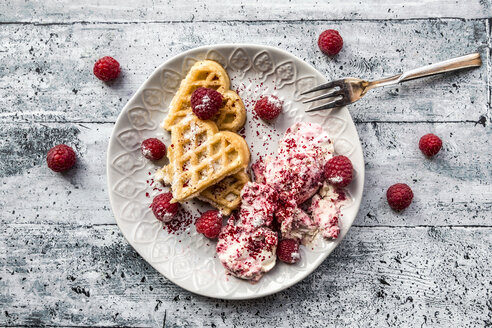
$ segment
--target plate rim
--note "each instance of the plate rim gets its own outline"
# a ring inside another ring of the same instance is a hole
[[[285,290],[300,282],[319,268],[319,267],[326,259],[340,244],[345,238],[357,217],[364,193],[365,177],[365,165],[363,165],[357,172],[358,178],[362,180],[361,195],[359,199],[354,199],[354,204],[350,205],[356,207],[354,219],[347,230],[346,234],[336,241],[337,245],[322,255],[322,259],[319,264],[311,269],[306,270],[296,279],[290,282],[283,284],[280,288],[264,292],[259,291],[252,295],[246,296],[237,296],[234,294],[225,297],[219,296],[212,296],[189,288],[181,281],[176,281],[169,278],[160,271],[152,262],[148,261],[126,236],[119,222],[116,218],[116,214],[114,209],[116,204],[111,192],[110,175],[110,151],[112,143],[115,142],[115,127],[127,110],[127,108],[141,93],[150,77],[174,60],[180,57],[184,57],[198,51],[205,50],[214,50],[218,48],[234,47],[239,48],[258,48],[278,52],[285,56],[292,57],[310,67],[321,79],[323,83],[329,82],[325,76],[309,63],[288,51],[275,47],[266,45],[251,43],[220,43],[218,44],[212,44],[195,47],[179,53],[167,59],[153,70],[142,83],[129,99],[120,111],[112,128],[106,152],[106,180],[108,191],[111,211],[118,227],[125,240],[142,259],[161,275],[174,284],[194,294],[217,299],[232,300],[244,300],[261,298],[275,294]],[[356,128],[354,130],[358,139],[358,144],[362,147],[359,134]],[[361,148],[362,163],[365,164],[364,158],[364,154]],[[350,118],[355,128],[355,123],[349,111]],[[247,280],[243,283],[250,283]],[[230,277],[234,279],[238,278]]]

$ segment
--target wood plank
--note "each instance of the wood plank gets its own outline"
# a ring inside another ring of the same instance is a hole
[[[147,0],[136,2],[128,0],[109,0],[104,1],[90,0],[83,3],[62,0],[52,1],[25,2],[21,0],[5,0],[0,18],[0,22],[68,23],[78,21],[119,22],[180,21],[268,20],[331,19],[353,20],[368,19],[401,19],[439,17],[474,18],[486,18],[492,16],[492,9],[489,1],[471,0],[432,0],[428,1],[410,0],[384,0],[369,2],[354,0],[337,0],[327,1],[305,0],[301,2],[268,0],[258,1],[230,1],[225,5],[223,1],[214,0],[203,3],[196,1],[157,1]]]
[[[0,231],[0,263],[4,271],[0,280],[1,326],[123,326],[140,327],[161,326],[166,315],[166,326],[259,327],[267,326],[290,327],[326,326],[330,327],[351,325],[355,322],[364,322],[371,326],[448,327],[457,323],[473,327],[490,325],[490,290],[492,251],[492,234],[490,228],[353,228],[340,246],[317,270],[302,282],[281,293],[256,300],[246,301],[221,301],[203,297],[187,292],[171,283],[153,269],[137,255],[120,234],[116,226],[95,226],[90,228],[34,224],[30,225],[11,225]]]
[[[39,26],[25,25],[4,25],[0,32],[0,60],[3,64],[0,68],[0,121],[28,121],[51,122],[55,121],[112,122],[130,97],[157,66],[167,59],[188,49],[206,44],[237,42],[267,44],[289,51],[316,67],[330,79],[351,76],[373,79],[395,74],[405,68],[412,68],[476,51],[481,51],[486,64],[488,45],[487,20],[412,20],[408,21],[251,22],[123,24],[84,24]],[[476,121],[483,119],[490,121],[487,87],[487,64],[481,68],[448,75],[407,82],[399,86],[371,91],[364,99],[350,107],[355,120],[364,122],[375,121]],[[95,60],[104,55],[114,55],[123,66],[123,76],[113,83],[103,84],[92,75],[92,67]],[[344,37],[345,47],[337,57],[331,59],[321,54],[316,45],[317,37],[321,31],[330,27],[338,29]]]
[[[442,124],[380,123],[358,123],[357,127],[362,143],[366,165],[365,193],[355,225],[379,226],[458,225],[482,225],[491,226],[492,196],[489,184],[491,180],[492,133],[490,127],[471,123]],[[0,207],[3,211],[1,222],[8,225],[14,223],[73,224],[78,225],[111,224],[115,222],[110,210],[106,184],[106,171],[105,160],[107,145],[113,124],[32,124],[4,123],[0,136]],[[64,174],[56,174],[47,168],[45,162],[46,151],[55,144],[64,142],[74,146],[79,154],[78,167]],[[387,206],[385,194],[387,187],[398,182],[408,183],[414,191],[415,198],[410,208],[398,215]],[[418,148],[419,137],[431,131],[442,137],[445,145],[443,149],[434,160],[425,159]],[[19,206],[19,204],[33,204],[29,206]]]

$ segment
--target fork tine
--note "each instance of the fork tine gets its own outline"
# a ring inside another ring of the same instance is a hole
[[[336,85],[334,84],[340,80],[335,80],[337,81],[333,81],[323,84],[320,85],[305,91],[300,94],[300,95],[304,95],[310,93],[321,90],[332,88]]]
[[[343,98],[339,99],[336,99],[332,101],[314,108],[312,108],[304,111],[307,112],[311,112],[323,110],[332,108],[337,107],[343,106],[344,104]]]
[[[303,92],[299,95],[304,95],[310,93],[322,90],[329,89],[336,87],[338,87],[342,90],[345,84],[345,80],[343,79],[337,79],[339,80],[334,80],[327,83],[325,83],[310,89]]]
[[[335,90],[331,92],[323,95],[306,100],[303,101],[304,104],[313,102],[324,99],[341,95],[343,94],[341,90]]]

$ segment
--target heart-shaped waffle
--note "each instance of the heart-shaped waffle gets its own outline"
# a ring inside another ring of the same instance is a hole
[[[217,183],[226,177],[242,171],[248,166],[250,157],[249,150],[244,138],[235,133],[228,131],[219,132],[215,123],[198,119],[195,115],[189,115],[178,124],[174,125],[172,129],[172,143],[168,149],[169,165],[163,168],[162,173],[165,182],[171,185],[174,201],[181,202],[196,196],[209,187]]]
[[[250,181],[249,175],[244,170],[237,173],[226,177],[217,183],[207,188],[198,195],[197,198],[210,204],[214,207],[220,210],[222,214],[227,216],[234,210],[238,208],[241,202],[240,193],[246,183]],[[163,181],[166,183],[170,184],[174,173],[170,164],[157,171],[155,176],[157,181]]]
[[[187,75],[182,81],[179,88],[171,102],[168,114],[161,126],[165,129],[171,131],[173,127],[186,117],[192,112],[190,101],[193,91],[200,87],[211,88],[221,93],[225,100],[224,106],[220,108],[218,114],[212,119],[216,124],[219,130],[237,131],[244,125],[246,117],[245,107],[241,99],[236,92],[230,90],[230,81],[227,73],[221,65],[214,61],[210,60],[203,60],[195,63],[191,68]]]
[[[227,216],[240,205],[241,199],[240,195],[242,190],[246,183],[250,181],[249,176],[244,170],[237,173],[226,177],[216,184],[209,187],[202,192],[198,197],[199,199],[209,203],[216,208],[219,209],[222,214]]]

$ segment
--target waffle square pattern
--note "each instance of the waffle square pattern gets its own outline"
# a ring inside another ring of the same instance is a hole
[[[210,60],[204,60],[195,63],[182,81],[178,90],[171,102],[168,114],[162,125],[163,128],[169,131],[182,120],[192,113],[190,102],[192,93],[199,87],[211,88],[221,93],[225,99],[225,103],[213,120],[217,125],[219,130],[237,131],[243,127],[246,117],[246,113],[244,104],[238,94],[230,89],[230,81],[227,73],[221,65],[214,61]]]
[[[167,153],[171,163],[163,169],[163,177],[165,182],[171,185],[174,201],[182,202],[196,196],[209,187],[217,183],[226,177],[243,171],[247,168],[250,158],[249,150],[245,140],[237,134],[229,131],[218,131],[217,125],[210,121],[202,121],[193,115],[189,115],[178,124],[174,125],[171,131],[172,143]]]
[[[248,174],[244,170],[229,176],[220,181],[216,184],[209,187],[202,192],[198,197],[199,199],[209,203],[216,208],[220,210],[223,215],[228,215],[239,206],[241,201],[240,194],[242,189],[246,183],[250,181]]]

